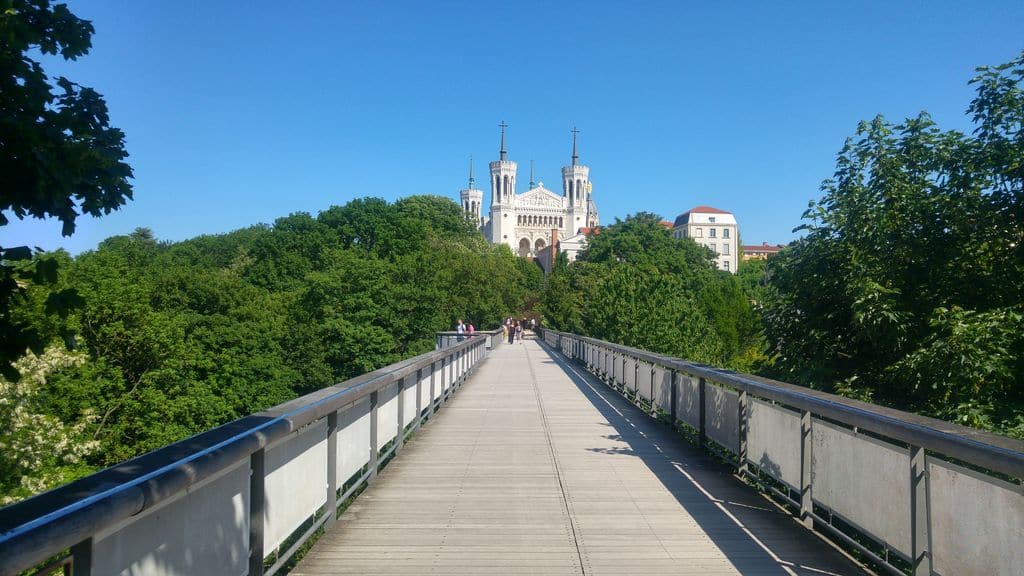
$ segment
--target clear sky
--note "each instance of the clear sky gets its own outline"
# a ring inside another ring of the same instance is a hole
[[[970,129],[965,110],[974,92],[967,84],[976,66],[1006,62],[1024,50],[1024,2],[697,2],[667,1],[501,2],[436,0],[413,2],[314,1],[280,2],[70,0],[71,11],[95,24],[92,53],[74,63],[45,60],[47,70],[99,90],[109,104],[113,124],[126,132],[136,198],[119,211],[99,219],[81,218],[76,235],[62,239],[58,221],[16,223],[0,229],[0,246],[27,244],[79,253],[109,236],[148,226],[164,241],[225,232],[300,211],[313,213],[357,197],[377,196],[390,200],[413,194],[439,194],[456,199],[466,184],[468,157],[475,157],[479,184],[498,151],[498,122],[508,121],[508,156],[519,163],[519,192],[525,192],[532,158],[538,179],[560,192],[560,167],[570,162],[572,125],[578,126],[581,163],[589,165],[602,225],[642,210],[670,219],[696,205],[707,204],[736,213],[744,243],[789,242],[804,210],[834,169],[835,155],[860,120],[880,114],[897,121],[927,109],[943,128]]]

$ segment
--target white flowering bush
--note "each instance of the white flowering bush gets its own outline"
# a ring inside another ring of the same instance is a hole
[[[0,440],[0,505],[5,505],[62,484],[88,472],[90,468],[82,459],[98,450],[99,442],[89,437],[85,429],[96,419],[93,413],[87,413],[78,421],[72,424],[64,423],[54,416],[38,413],[38,399],[45,390],[48,377],[55,372],[84,363],[86,359],[84,354],[69,351],[61,347],[49,347],[40,357],[30,352],[13,364],[22,377],[15,383],[0,377]]]

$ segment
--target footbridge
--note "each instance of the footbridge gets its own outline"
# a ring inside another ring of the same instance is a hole
[[[1007,438],[781,383],[734,373],[576,335],[548,331],[509,345],[495,332],[465,339],[439,334],[438,349],[201,434],[0,511],[0,574],[36,573],[93,574],[857,574],[876,572],[924,574],[1020,574],[1024,563],[1024,444]]]

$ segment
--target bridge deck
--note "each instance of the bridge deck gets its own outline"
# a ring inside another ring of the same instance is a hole
[[[497,348],[437,418],[419,432],[365,493],[348,509],[335,528],[319,541],[291,574],[784,574],[861,574],[857,566],[733,477],[728,468],[711,460],[653,421],[611,390],[531,340]]]

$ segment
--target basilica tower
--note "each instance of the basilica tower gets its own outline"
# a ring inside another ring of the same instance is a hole
[[[563,196],[568,199],[568,224],[565,228],[567,234],[573,235],[582,227],[590,226],[590,219],[588,215],[588,209],[591,204],[590,192],[589,167],[580,165],[578,161],[577,142],[577,135],[579,131],[574,127],[572,131],[573,139],[572,164],[562,168],[563,184]]]
[[[508,126],[504,121],[499,125],[501,132],[501,143],[499,153],[499,160],[490,163],[491,207],[491,215],[490,222],[491,236],[490,240],[492,244],[504,243],[514,250],[515,246],[515,230],[517,219],[515,200],[517,163],[507,160],[507,152],[505,148],[505,130]]]
[[[484,221],[482,214],[483,191],[476,189],[473,174],[473,161],[470,157],[469,181],[468,188],[460,191],[460,201],[465,214],[474,221],[475,225],[479,228],[483,225]]]

